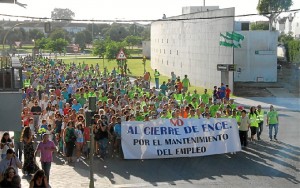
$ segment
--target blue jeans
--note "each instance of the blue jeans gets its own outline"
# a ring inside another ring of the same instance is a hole
[[[45,174],[47,178],[49,184],[50,179],[49,181],[49,178],[50,170],[51,166],[51,162],[41,162],[42,169],[45,171]]]
[[[159,89],[159,78],[155,78],[156,89]]]
[[[278,131],[278,124],[269,124],[269,138],[272,139],[273,137],[272,138],[273,127],[275,130],[274,138],[276,139]]]
[[[108,139],[107,138],[103,138],[98,141],[99,143],[100,155],[102,156],[106,155],[106,152],[108,143]]]

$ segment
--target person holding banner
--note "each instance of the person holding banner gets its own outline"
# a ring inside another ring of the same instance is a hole
[[[241,114],[240,121],[238,121],[239,129],[239,135],[241,143],[241,146],[247,147],[248,143],[247,141],[248,137],[248,132],[250,125],[251,122],[250,121],[249,116],[248,118],[246,110],[242,110]]]

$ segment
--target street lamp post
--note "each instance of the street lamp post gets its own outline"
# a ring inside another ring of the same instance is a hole
[[[6,40],[6,39],[10,31],[11,31],[16,27],[20,25],[28,24],[31,23],[35,24],[38,22],[27,22],[23,23],[18,23],[13,26],[8,30],[4,36],[2,43],[2,48],[4,51],[5,46],[4,48]]]

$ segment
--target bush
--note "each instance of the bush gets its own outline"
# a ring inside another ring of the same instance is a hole
[[[292,40],[290,41],[289,41],[287,45],[288,49],[288,58],[290,62],[296,63],[300,63],[300,40]]]

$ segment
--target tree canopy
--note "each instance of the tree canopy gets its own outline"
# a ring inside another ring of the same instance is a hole
[[[258,13],[268,18],[269,20],[269,30],[273,29],[272,28],[272,24],[277,16],[284,11],[289,10],[293,3],[292,0],[259,0],[257,7]]]
[[[251,23],[250,25],[250,29],[253,30],[268,30],[269,28],[269,24],[267,23]]]
[[[34,39],[35,40],[40,39],[44,37],[44,33],[41,31],[37,29],[31,29],[33,30],[29,30],[29,39],[32,39],[30,40]]]
[[[61,38],[65,39],[70,42],[71,40],[67,31],[63,29],[59,28],[54,29],[51,33],[50,32],[49,38],[52,38],[50,39],[55,40]]]
[[[69,9],[68,8],[64,9],[60,8],[54,8],[54,9],[51,13],[51,18],[54,19],[73,19],[75,17],[75,13]]]

